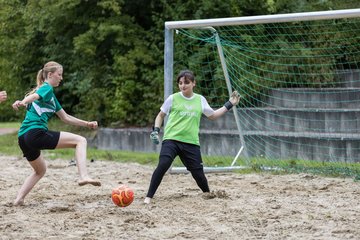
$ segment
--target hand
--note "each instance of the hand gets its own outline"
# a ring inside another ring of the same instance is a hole
[[[19,107],[23,106],[24,107],[28,106],[22,102],[23,101],[18,100],[16,101],[12,104],[13,109],[18,110],[19,110]]]
[[[2,102],[6,100],[7,99],[7,95],[6,91],[0,91],[0,102]]]
[[[156,144],[156,145],[160,143],[159,132],[155,130],[151,132],[150,137],[151,141],[155,144]]]
[[[89,121],[91,122],[87,122],[86,126],[91,129],[97,129],[98,128],[98,124],[97,121]]]
[[[231,95],[230,99],[229,100],[233,105],[234,106],[238,104],[240,100],[240,94],[236,91],[234,91]]]

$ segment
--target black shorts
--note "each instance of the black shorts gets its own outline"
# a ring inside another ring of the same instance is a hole
[[[37,159],[40,155],[40,150],[45,149],[55,149],[59,141],[60,136],[60,132],[52,131],[46,131],[45,129],[41,129],[37,128],[38,129],[32,129],[27,132],[19,137],[18,140],[19,145],[23,153],[23,156],[27,158],[28,161],[32,161]]]
[[[201,155],[200,146],[193,144],[192,144],[181,142],[174,140],[163,140],[162,145],[160,153],[160,160],[163,159],[167,159],[169,156],[173,161],[177,155],[180,159],[184,165],[189,171],[197,169],[201,169],[203,168],[203,164]]]

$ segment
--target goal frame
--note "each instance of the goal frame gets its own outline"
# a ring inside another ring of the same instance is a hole
[[[164,56],[164,99],[167,99],[173,92],[173,88],[174,38],[174,31],[178,29],[206,28],[212,30],[216,39],[218,51],[229,93],[230,96],[231,92],[231,84],[229,87],[229,81],[227,73],[226,65],[217,33],[215,27],[218,26],[245,25],[249,25],[270,23],[291,22],[308,21],[334,19],[351,18],[360,17],[360,9],[349,9],[345,10],[341,10],[321,11],[297,13],[251,16],[243,17],[221,18],[196,20],[176,21],[169,21],[165,22],[164,37],[165,37]],[[243,152],[246,158],[247,154],[246,145],[241,134],[241,129],[238,120],[237,114],[234,114],[239,133],[240,141],[242,146],[229,167],[204,167],[205,172],[213,172],[230,171],[245,168],[242,166],[235,166],[236,161],[240,154]],[[187,172],[184,167],[171,167],[170,173],[182,173]]]

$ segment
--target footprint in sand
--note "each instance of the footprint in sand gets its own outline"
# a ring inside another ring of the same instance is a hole
[[[224,190],[215,190],[217,191],[213,191],[206,193],[203,194],[203,198],[206,199],[221,198],[225,199],[230,197],[229,196]]]

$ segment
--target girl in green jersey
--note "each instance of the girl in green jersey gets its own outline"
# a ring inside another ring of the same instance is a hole
[[[199,135],[200,121],[201,115],[203,114],[213,121],[223,115],[239,102],[240,98],[239,94],[235,90],[232,94],[228,102],[225,103],[224,106],[216,110],[212,109],[204,97],[192,91],[196,84],[194,75],[190,70],[185,70],[180,72],[177,78],[177,82],[180,92],[173,94],[167,98],[161,107],[155,121],[154,129],[150,136],[151,140],[156,144],[160,143],[159,136],[160,128],[166,115],[168,115],[168,120],[164,132],[163,140],[159,158],[159,163],[152,176],[148,192],[143,203],[149,204],[162,180],[163,176],[170,167],[176,156],[178,156],[188,170],[192,175],[200,189],[204,192],[209,192],[209,186],[203,170],[203,164],[200,151]]]
[[[55,114],[64,122],[71,125],[87,127],[91,129],[95,129],[99,126],[96,121],[85,121],[74,117],[66,113],[61,106],[53,92],[53,88],[58,86],[62,80],[63,68],[60,64],[52,61],[45,64],[43,68],[37,73],[37,87],[23,99],[15,101],[12,106],[16,111],[21,107],[26,107],[26,115],[18,133],[18,141],[23,154],[27,159],[34,171],[25,181],[21,187],[15,200],[13,205],[23,205],[25,196],[29,193],[38,181],[45,175],[46,169],[46,164],[41,153],[41,149],[75,148],[75,156],[80,177],[78,183],[80,186],[88,184],[99,186],[101,185],[100,181],[90,178],[87,173],[86,162],[87,140],[83,137],[79,135],[67,132],[58,132],[48,130],[48,120]]]

